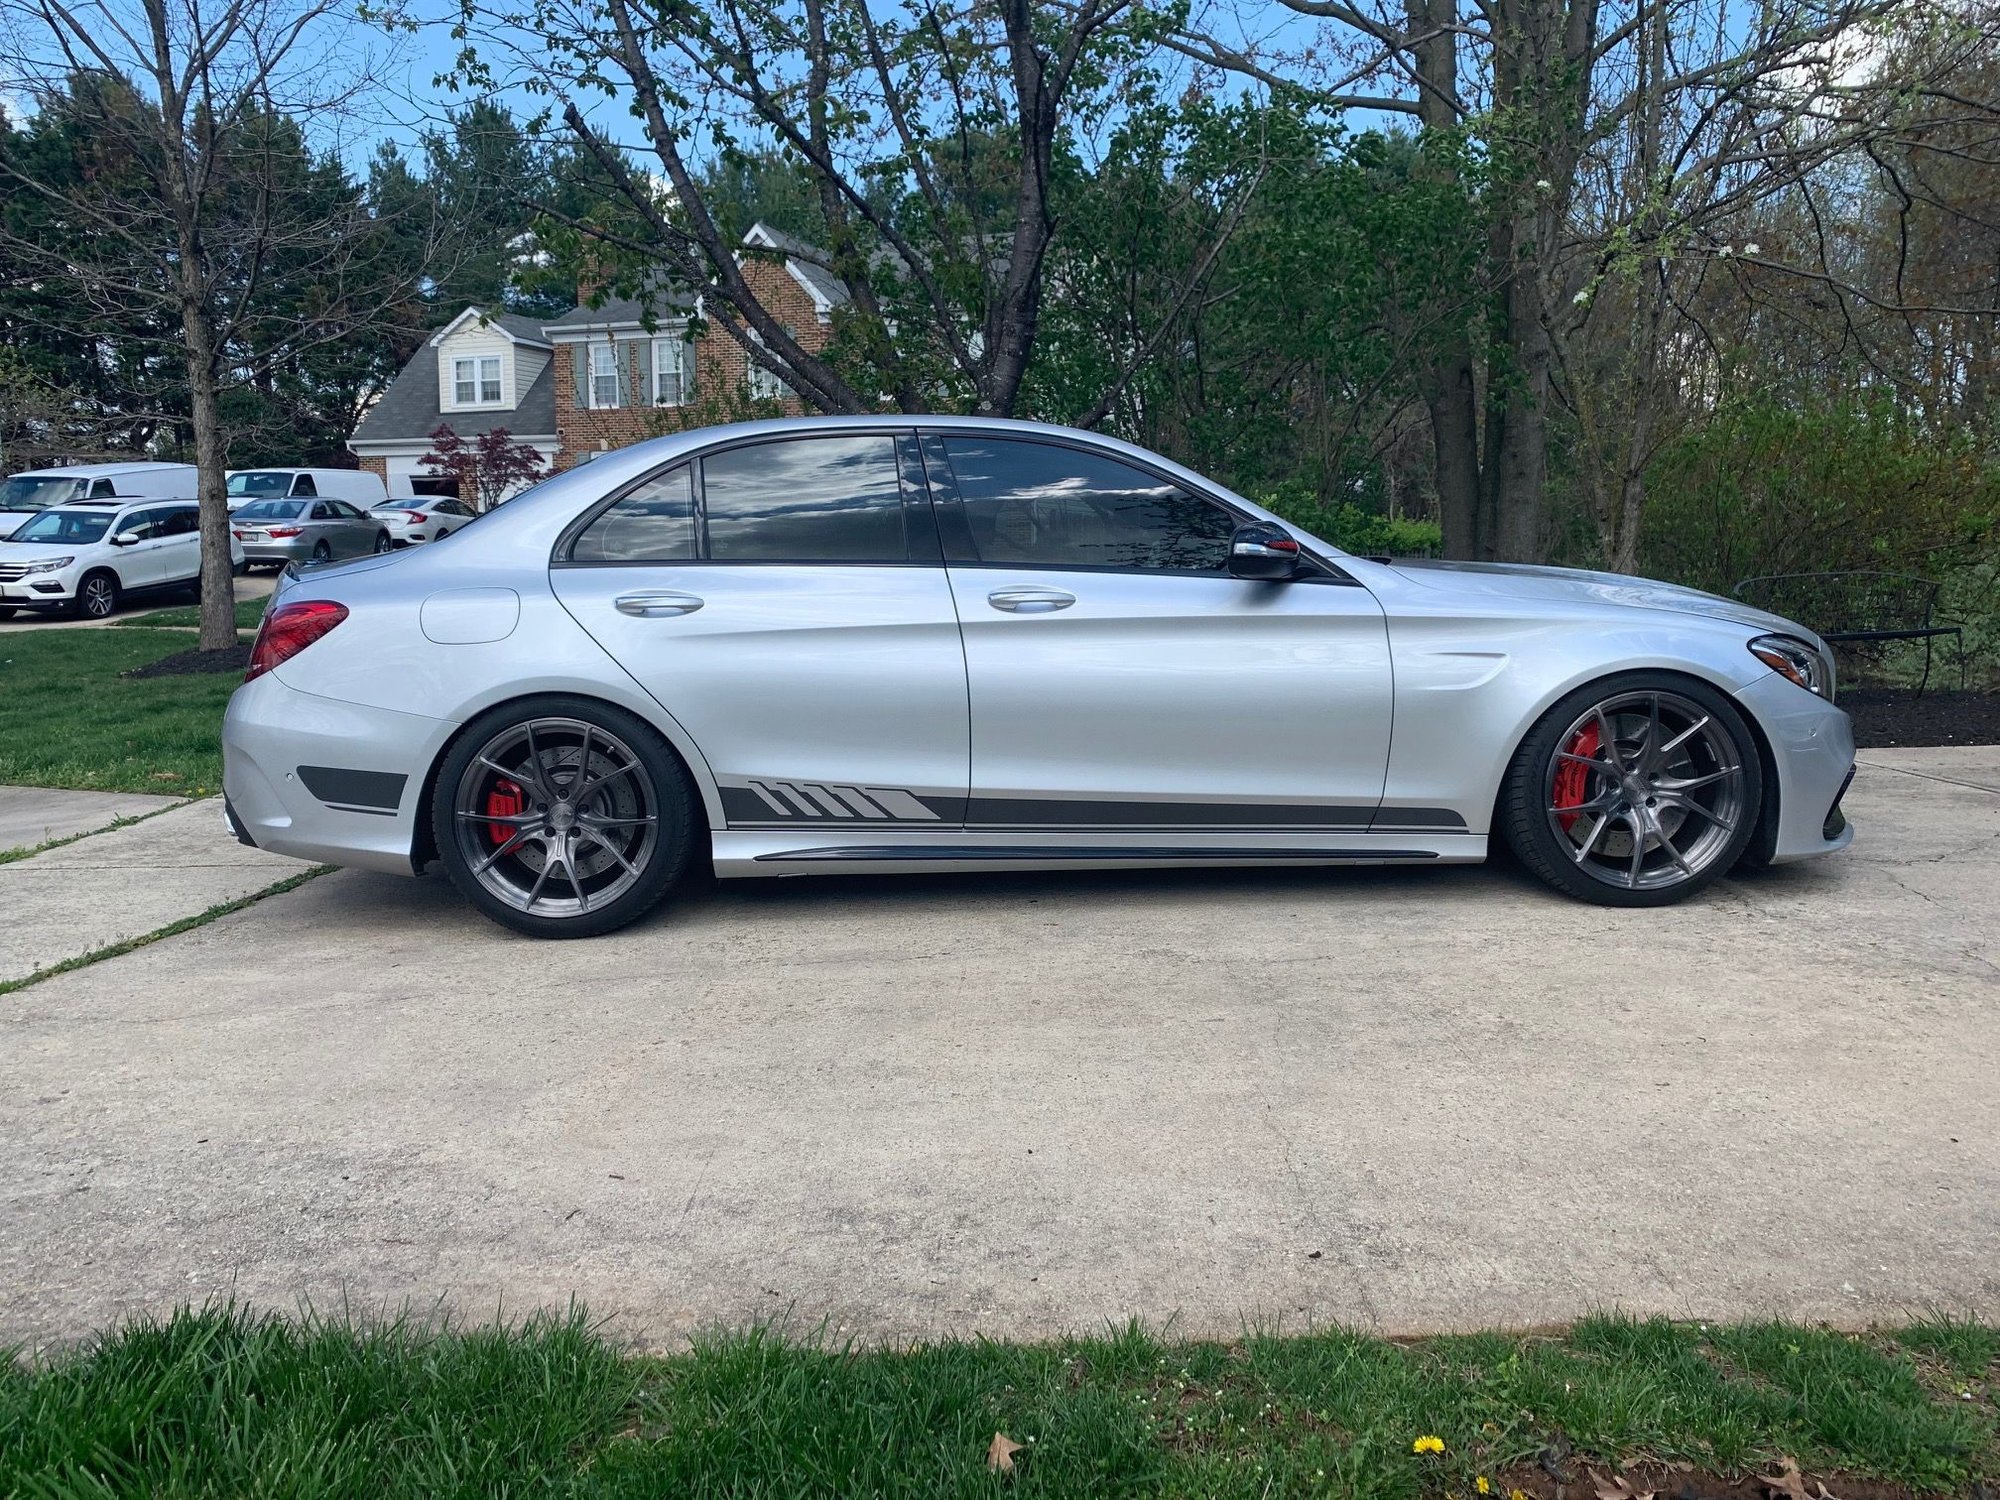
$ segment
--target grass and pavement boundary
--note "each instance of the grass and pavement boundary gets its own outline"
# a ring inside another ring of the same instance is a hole
[[[1182,1343],[1134,1327],[1048,1345],[961,1340],[873,1350],[769,1328],[702,1338],[684,1353],[649,1358],[622,1351],[581,1310],[482,1328],[412,1318],[372,1325],[214,1306],[132,1324],[80,1348],[0,1366],[0,1494],[618,1495],[1121,1495],[1456,1497],[1720,1495],[1876,1500],[1914,1494],[1985,1495],[2000,1472],[2000,1333],[1947,1316],[1865,1334],[1779,1323],[1723,1326],[1599,1316],[1561,1332],[1392,1340],[1339,1331]]]

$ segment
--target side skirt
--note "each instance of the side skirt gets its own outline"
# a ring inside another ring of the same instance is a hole
[[[1484,835],[1364,834],[1287,835],[1248,839],[1239,831],[1207,838],[1183,833],[1166,839],[1094,834],[1025,839],[1019,834],[984,834],[955,829],[884,838],[879,824],[843,842],[825,825],[794,830],[724,830],[712,834],[715,872],[721,878],[765,878],[790,875],[943,873],[989,870],[1040,871],[1079,869],[1455,863],[1483,861],[1488,841]]]

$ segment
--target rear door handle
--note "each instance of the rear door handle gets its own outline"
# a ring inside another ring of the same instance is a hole
[[[704,601],[701,597],[678,591],[652,590],[636,592],[619,596],[614,601],[615,607],[620,613],[637,618],[663,618],[689,614],[703,607]]]
[[[1016,586],[994,590],[988,594],[988,602],[995,609],[1015,613],[1046,613],[1068,608],[1076,602],[1074,595],[1057,589],[1033,586]]]

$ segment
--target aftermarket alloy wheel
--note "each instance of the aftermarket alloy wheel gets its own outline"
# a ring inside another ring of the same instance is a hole
[[[440,769],[433,802],[435,841],[453,882],[486,914],[515,930],[539,936],[587,936],[608,932],[635,920],[657,904],[684,868],[690,847],[695,801],[685,773],[658,733],[632,714],[588,699],[552,697],[498,709],[469,725]]]
[[[1606,906],[1652,906],[1679,901],[1708,885],[1737,863],[1754,834],[1764,789],[1756,746],[1740,711],[1722,694],[1698,682],[1664,674],[1633,673],[1585,687],[1562,699],[1538,722],[1515,755],[1501,798],[1501,830],[1522,862],[1554,887]]]

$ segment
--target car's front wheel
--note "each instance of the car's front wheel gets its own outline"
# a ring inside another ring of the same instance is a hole
[[[107,619],[117,611],[120,591],[116,576],[104,570],[88,574],[80,581],[72,608],[79,617],[88,620]]]
[[[1667,674],[1632,672],[1581,688],[1556,703],[1525,737],[1512,762],[1499,801],[1499,829],[1523,864],[1557,889],[1597,904],[1654,907],[1681,900],[1706,887],[1735,864],[1754,835],[1764,791],[1759,756],[1743,714],[1722,693],[1699,682]]]
[[[657,731],[626,711],[588,699],[548,696],[498,708],[467,726],[440,768],[431,807],[437,849],[454,883],[483,913],[521,933],[553,937],[590,936],[616,930],[657,906],[685,866],[692,840],[696,802],[685,771]]]

